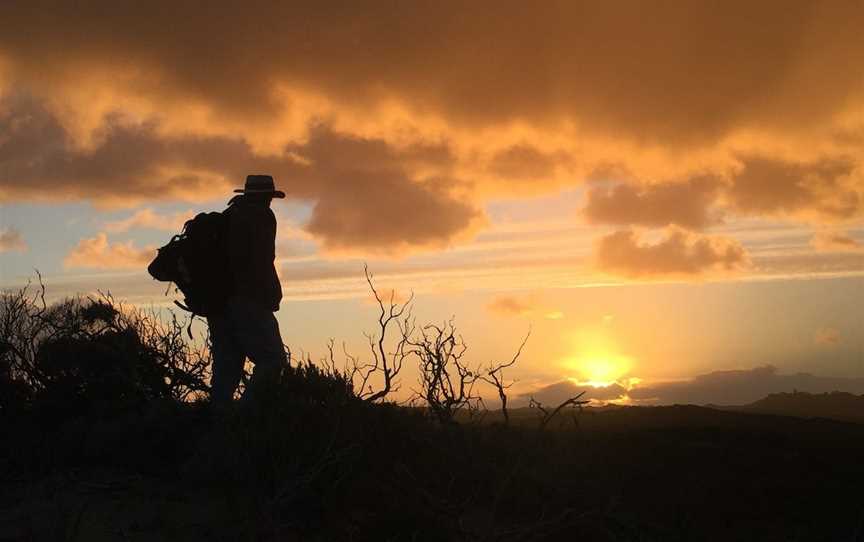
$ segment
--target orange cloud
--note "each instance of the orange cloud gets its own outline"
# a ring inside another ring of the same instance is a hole
[[[106,222],[104,226],[106,232],[112,233],[125,232],[130,230],[139,228],[172,231],[179,231],[183,226],[185,222],[194,216],[194,212],[190,210],[169,215],[160,215],[151,208],[145,208],[135,212],[135,213],[127,218],[116,221]]]
[[[0,230],[0,253],[11,251],[15,251],[22,252],[27,250],[27,245],[20,233],[16,228],[7,228]]]
[[[531,312],[533,307],[529,303],[511,296],[497,296],[489,303],[488,307],[491,311],[508,315],[524,315]]]
[[[124,243],[109,243],[106,233],[99,233],[96,237],[83,239],[79,243],[64,259],[64,268],[116,269],[145,268],[155,255],[155,247],[136,248],[131,241]]]
[[[0,34],[0,201],[80,199],[103,205],[128,206],[159,200],[205,201],[223,197],[251,171],[270,171],[290,197],[312,203],[316,211],[306,229],[332,253],[374,252],[395,253],[445,246],[482,225],[482,199],[517,193],[544,193],[608,173],[606,180],[635,185],[590,193],[585,215],[595,223],[702,228],[715,222],[718,208],[741,215],[821,222],[853,221],[862,219],[864,134],[864,68],[860,62],[862,3],[803,1],[710,4],[680,0],[653,5],[649,19],[631,3],[551,2],[540,5],[510,0],[450,8],[434,3],[344,3],[323,8],[317,1],[249,7],[220,0],[201,7],[158,0],[146,5],[104,2],[44,7],[26,1],[4,9]],[[717,178],[718,188],[702,185],[702,178]]]
[[[834,328],[826,327],[818,330],[814,336],[815,344],[832,346],[837,344],[841,341],[841,336],[838,330]]]
[[[394,9],[389,3],[342,4],[323,10],[314,2],[253,8],[215,1],[207,11],[164,1],[146,7],[99,2],[77,7],[58,6],[49,12],[25,2],[7,9],[0,32],[0,50],[8,63],[8,78],[34,86],[53,87],[69,93],[82,83],[111,85],[92,97],[92,101],[120,98],[143,111],[155,102],[169,110],[193,103],[205,119],[222,117],[227,125],[241,118],[256,128],[294,114],[295,104],[280,101],[280,89],[316,95],[325,116],[327,104],[352,104],[352,109],[377,113],[378,106],[392,100],[411,110],[430,111],[458,124],[474,127],[527,118],[536,123],[553,124],[565,118],[585,125],[589,131],[669,142],[696,141],[717,137],[738,124],[784,128],[824,123],[858,96],[861,74],[854,61],[861,42],[855,25],[864,10],[857,2],[806,2],[706,5],[681,0],[653,6],[651,18],[629,4],[564,2],[530,6],[514,0],[485,4],[453,10],[437,4],[413,4]],[[181,31],[165,32],[170,21],[187,20]],[[118,37],[116,28],[131,29]]]
[[[831,252],[854,252],[861,251],[864,247],[860,242],[843,232],[838,232],[820,231],[815,234],[810,242],[811,246],[817,250]]]
[[[546,307],[542,305],[534,300],[524,299],[515,296],[501,295],[493,298],[491,302],[487,305],[488,310],[495,313],[508,316],[530,316],[541,311],[543,318],[550,320],[556,320],[563,319],[565,315],[562,311]]]
[[[690,276],[719,271],[724,272],[735,271],[748,264],[748,257],[742,246],[736,241],[724,237],[693,234],[679,228],[672,227],[666,230],[664,237],[655,243],[643,242],[638,234],[632,230],[622,230],[602,237],[597,243],[595,255],[598,267],[606,272],[632,278],[677,275]]]

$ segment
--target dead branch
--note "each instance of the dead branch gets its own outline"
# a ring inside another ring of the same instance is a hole
[[[480,370],[472,370],[463,358],[467,348],[463,338],[457,333],[452,319],[440,326],[429,324],[419,329],[419,336],[413,338],[403,330],[403,339],[409,347],[409,352],[418,358],[420,373],[419,381],[420,389],[414,392],[425,401],[432,414],[442,423],[452,423],[457,412],[463,408],[471,409],[480,404],[472,389],[481,376]]]
[[[359,378],[358,388],[360,397],[370,402],[382,400],[399,389],[397,378],[402,369],[405,358],[409,355],[406,349],[407,344],[405,334],[401,332],[393,352],[388,353],[385,348],[388,331],[394,320],[401,331],[400,319],[404,319],[404,326],[411,326],[411,312],[414,295],[412,291],[408,300],[403,303],[396,303],[395,290],[392,291],[387,305],[374,287],[373,274],[368,270],[368,265],[364,264],[364,270],[366,281],[379,307],[378,329],[376,334],[366,334],[372,357],[371,363],[359,364],[358,359],[346,353],[347,359],[351,361],[350,376],[353,383],[355,378]],[[371,387],[370,378],[381,375],[382,381],[381,388],[376,391]]]
[[[539,426],[541,430],[545,429],[550,421],[563,409],[568,406],[572,406],[582,412],[582,406],[591,402],[587,400],[580,400],[581,396],[586,392],[584,390],[576,395],[561,402],[555,409],[550,412],[539,402],[534,399],[532,395],[529,400],[529,407],[535,408],[542,413],[542,417]]]
[[[506,390],[510,388],[515,381],[506,382],[503,374],[503,370],[514,365],[520,356],[527,341],[531,334],[530,326],[528,332],[514,355],[509,361],[497,364],[491,364],[486,370],[484,375],[479,377],[485,382],[494,386],[499,396],[501,403],[501,409],[505,424],[509,424],[509,413],[507,408],[508,398]]]

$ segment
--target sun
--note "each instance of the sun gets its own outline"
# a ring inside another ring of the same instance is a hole
[[[577,377],[570,379],[579,384],[595,387],[606,387],[615,383],[627,375],[631,367],[631,360],[625,356],[605,353],[601,355],[576,356],[570,359],[567,365],[568,370],[577,373]]]
[[[579,362],[579,370],[586,384],[596,387],[605,387],[615,382],[629,371],[629,364],[625,363],[623,359],[610,357],[601,357],[585,358]]]
[[[633,366],[632,358],[619,354],[613,343],[606,337],[594,335],[589,337],[583,335],[579,343],[580,352],[564,360],[563,367],[570,375],[569,379],[575,383],[595,387],[606,387],[621,381],[628,375]]]
[[[622,380],[628,375],[633,367],[633,359],[616,352],[609,343],[599,344],[596,343],[584,346],[583,351],[564,360],[563,367],[570,375],[570,380],[578,384],[590,386],[597,388],[604,388]]]

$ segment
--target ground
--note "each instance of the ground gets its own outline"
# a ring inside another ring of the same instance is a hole
[[[575,540],[859,540],[864,538],[864,508],[859,497],[864,480],[864,424],[752,414],[686,406],[586,411],[576,418],[564,417],[544,431],[537,430],[533,410],[516,411],[510,428],[491,419],[444,428],[430,422],[419,411],[348,403],[337,407],[305,401],[287,408],[246,408],[214,415],[206,406],[171,405],[104,418],[67,421],[45,431],[27,431],[23,418],[4,422],[20,439],[9,442],[3,459],[0,540]]]

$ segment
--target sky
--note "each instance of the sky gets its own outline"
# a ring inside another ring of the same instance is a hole
[[[0,288],[18,288],[40,270],[54,299],[106,289],[132,304],[166,306],[173,299],[145,271],[156,250],[196,212],[221,209],[249,173],[270,173],[288,197],[273,204],[279,222],[276,265],[286,294],[277,316],[285,342],[315,358],[324,354],[329,337],[361,356],[377,316],[362,271],[367,262],[380,289],[405,300],[413,291],[416,316],[426,323],[454,318],[475,364],[510,358],[530,328],[531,335],[517,365],[507,373],[520,397],[588,387],[588,396],[650,404],[676,402],[738,403],[788,389],[864,392],[864,37],[864,3],[803,1],[761,2],[299,2],[211,2],[89,3],[8,2],[0,19]],[[417,385],[410,367],[403,375],[403,394]]]

